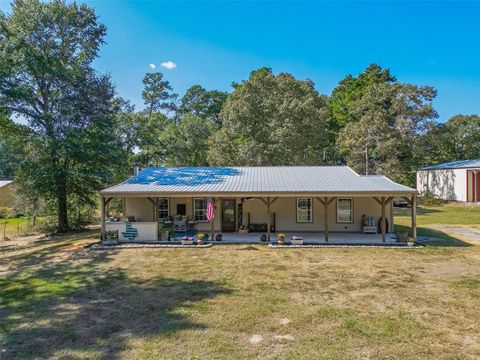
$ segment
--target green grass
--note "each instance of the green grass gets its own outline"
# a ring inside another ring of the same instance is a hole
[[[480,354],[480,312],[479,245],[462,248],[446,247],[441,251],[432,251],[428,248],[410,249],[340,248],[275,250],[259,245],[257,251],[238,251],[244,246],[217,246],[207,249],[136,249],[112,251],[88,251],[82,246],[97,239],[77,236],[50,238],[16,247],[9,242],[0,244],[0,349],[4,349],[3,358],[11,359],[69,358],[74,359],[188,359],[192,358],[211,359],[348,359],[369,358],[412,359],[426,358],[447,359],[478,358]]]
[[[3,240],[4,235],[4,231],[7,238],[10,239],[14,238],[18,236],[23,236],[29,234],[32,230],[32,219],[25,217],[17,217],[19,218],[14,218],[0,219],[0,240]],[[43,217],[37,217],[37,225],[41,223],[45,218]]]
[[[480,207],[468,205],[452,203],[445,203],[443,204],[435,203],[433,204],[421,204],[417,209],[417,235],[440,239],[437,241],[432,241],[428,243],[432,245],[464,246],[469,244],[464,242],[464,239],[444,229],[446,227],[464,227],[472,229],[480,229]],[[411,230],[411,208],[395,208],[395,229],[400,231]]]

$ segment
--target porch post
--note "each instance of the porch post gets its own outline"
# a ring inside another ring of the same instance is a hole
[[[385,197],[382,197],[381,200],[382,216],[381,220],[382,236],[382,242],[385,242],[386,225],[385,212]]]
[[[412,235],[415,242],[417,239],[417,235],[416,216],[416,210],[417,196],[415,193],[412,197],[412,219]]]
[[[105,232],[105,198],[102,196],[100,196],[101,209],[101,239],[103,239]]]
[[[271,210],[270,205],[271,205],[270,201],[270,197],[267,197],[267,215],[268,219],[267,224],[267,241],[270,241],[271,227]]]
[[[325,197],[324,200],[324,232],[325,242],[328,242],[328,207],[329,203],[328,201],[328,197]]]

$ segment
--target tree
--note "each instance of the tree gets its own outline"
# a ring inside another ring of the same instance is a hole
[[[365,174],[383,174],[397,181],[407,184],[412,185],[414,181],[414,145],[431,121],[437,117],[431,103],[437,92],[429,86],[419,87],[414,85],[397,83],[391,84],[384,83],[370,85],[360,99],[356,101],[352,108],[360,116],[358,121],[350,122],[341,130],[337,144],[346,152],[348,165],[358,172]]]
[[[83,203],[94,205],[92,197],[110,174],[117,147],[112,134],[115,126],[112,108],[113,89],[108,76],[97,74],[91,66],[106,33],[105,27],[97,22],[97,18],[93,10],[85,5],[67,4],[61,0],[44,3],[37,0],[18,0],[13,3],[11,15],[1,14],[0,23],[0,106],[5,108],[10,118],[19,117],[26,121],[26,126],[15,125],[10,119],[2,121],[8,137],[16,137],[23,142],[26,155],[17,178],[20,183],[30,186],[47,199],[54,199],[57,207],[58,231],[69,230],[68,212],[69,196]]]
[[[313,83],[308,80],[298,80],[288,73],[273,74],[270,68],[261,68],[251,73],[249,79],[239,84],[234,84],[234,90],[228,97],[224,105],[220,116],[222,120],[223,127],[212,136],[209,142],[208,160],[210,164],[221,165],[282,165],[317,164],[322,162],[325,139],[324,125],[325,97],[320,96],[315,89]]]
[[[360,74],[356,77],[348,75],[340,81],[333,91],[329,100],[329,106],[331,109],[336,131],[338,131],[350,122],[359,120],[360,115],[356,110],[355,102],[361,99],[367,88],[374,84],[392,84],[396,82],[396,78],[391,75],[389,69],[383,69],[379,66],[375,64],[371,64]]]
[[[4,137],[0,137],[0,179],[12,179],[14,176],[19,166],[21,159],[21,155],[11,138]]]
[[[166,130],[162,133],[161,140],[165,147],[166,154],[165,163],[170,166],[208,166],[207,158],[208,142],[209,137],[212,135],[216,128],[216,124],[210,119],[190,114],[186,114],[179,123],[172,122],[168,124]]]
[[[188,89],[180,101],[179,110],[182,115],[189,113],[196,116],[207,118],[217,123],[220,121],[219,116],[223,105],[228,95],[226,92],[216,90],[208,91],[199,85],[194,85]]]
[[[480,116],[476,115],[457,115],[450,118],[445,124],[442,130],[443,130],[446,149],[450,161],[457,160],[477,159],[480,158]]]
[[[178,95],[174,93],[169,81],[163,80],[163,74],[159,72],[155,72],[153,73],[147,73],[143,79],[144,89],[142,93],[142,97],[146,106],[146,111],[149,116],[155,113],[159,113],[163,110],[170,111],[175,111],[176,107],[175,100]]]

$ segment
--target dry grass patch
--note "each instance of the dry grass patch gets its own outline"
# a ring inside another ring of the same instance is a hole
[[[260,358],[265,359],[412,358],[478,358],[480,354],[479,306],[480,302],[480,248],[476,246],[461,248],[379,249],[374,248],[274,250],[259,246],[257,251],[237,251],[243,246],[218,246],[208,249],[127,249],[116,251],[88,251],[79,246],[85,239],[58,240],[54,242],[39,242],[17,249],[3,251],[0,261],[1,281],[0,329],[2,356],[8,358],[80,358],[175,359],[181,358],[228,359]]]

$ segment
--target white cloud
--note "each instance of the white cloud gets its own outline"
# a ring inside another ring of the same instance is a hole
[[[162,61],[161,66],[169,70],[171,70],[177,67],[177,66],[174,62],[170,61],[165,61],[167,62],[163,62]]]
[[[152,63],[151,62],[148,66],[152,69],[155,69],[156,67],[156,65]]]

